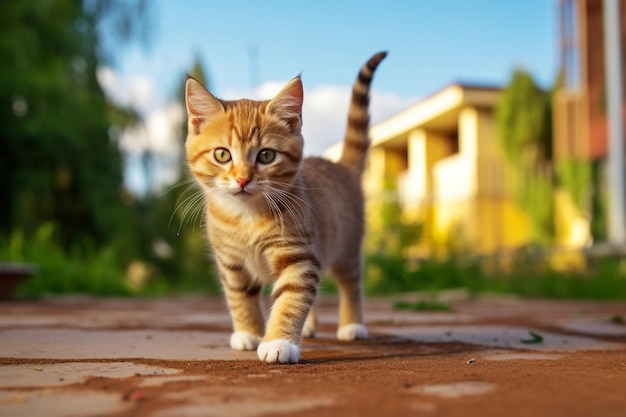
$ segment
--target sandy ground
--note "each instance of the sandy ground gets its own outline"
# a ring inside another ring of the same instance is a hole
[[[321,301],[321,330],[318,338],[305,340],[300,365],[267,365],[258,361],[254,352],[235,352],[228,349],[229,319],[224,302],[220,298],[190,297],[152,300],[69,298],[36,302],[0,302],[0,416],[155,416],[343,416],[626,416],[626,304],[527,300],[487,297],[474,300],[453,292],[449,301],[452,312],[394,312],[391,299],[367,300],[366,315],[371,339],[347,344],[334,340],[336,303],[329,297]]]

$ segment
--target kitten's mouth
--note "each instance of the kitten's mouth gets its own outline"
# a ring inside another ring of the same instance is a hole
[[[233,195],[237,197],[248,198],[253,196],[253,192],[252,194],[250,191],[243,189],[244,190],[239,190],[233,193]]]

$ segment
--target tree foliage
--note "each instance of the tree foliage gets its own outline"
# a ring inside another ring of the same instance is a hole
[[[0,40],[0,54],[3,58],[0,64],[0,191],[4,201],[0,208],[0,232],[8,233],[13,229],[20,229],[31,235],[43,222],[52,221],[58,223],[62,241],[66,244],[86,239],[101,242],[111,238],[120,222],[123,210],[122,158],[116,143],[108,135],[113,122],[133,121],[133,113],[115,106],[107,100],[97,80],[96,71],[105,58],[98,25],[104,21],[141,21],[141,16],[129,16],[119,9],[124,2],[111,0],[94,0],[84,3],[74,0],[0,2],[0,24],[4,33]],[[133,33],[126,24],[126,32],[119,34],[123,37]]]
[[[503,91],[496,110],[496,117],[498,136],[501,146],[510,164],[510,175],[515,198],[521,209],[525,211],[531,220],[531,239],[538,243],[550,242],[554,235],[553,213],[554,209],[553,193],[554,179],[552,157],[551,94],[540,89],[529,73],[519,69],[514,72],[508,85]]]
[[[552,157],[552,148],[551,103],[550,94],[540,89],[530,74],[523,70],[516,68],[508,85],[502,93],[497,109],[497,123],[499,136],[502,147],[507,157],[516,165],[535,165],[538,169],[541,164],[551,163]]]

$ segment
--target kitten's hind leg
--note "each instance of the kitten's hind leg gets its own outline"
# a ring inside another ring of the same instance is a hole
[[[261,286],[256,284],[246,287],[236,286],[231,282],[238,282],[235,280],[229,280],[226,274],[222,274],[221,278],[222,284],[232,319],[234,330],[230,339],[230,347],[236,350],[256,350],[264,333],[264,326],[265,320],[262,309],[260,296]]]
[[[349,341],[367,339],[368,335],[367,329],[365,325],[358,323],[351,323],[339,327],[337,331],[337,339],[343,341]]]
[[[315,305],[310,310],[307,316],[302,332],[302,336],[305,338],[313,338],[315,337],[318,325],[318,319]]]
[[[339,326],[337,332],[337,339],[345,341],[350,341],[360,339],[365,339],[369,336],[363,320],[363,301],[361,283],[361,264],[357,266],[349,269],[333,269],[333,274],[337,282],[339,291]]]
[[[260,342],[261,338],[245,331],[236,331],[231,334],[230,341],[230,345],[232,349],[246,351],[256,350]]]

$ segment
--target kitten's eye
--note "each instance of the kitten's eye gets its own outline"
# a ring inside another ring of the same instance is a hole
[[[229,162],[232,158],[230,153],[227,149],[223,148],[216,148],[214,152],[214,156],[216,160],[220,163],[225,163]]]
[[[259,152],[257,159],[258,163],[267,164],[271,163],[275,159],[276,155],[276,151],[269,149],[264,149]]]

